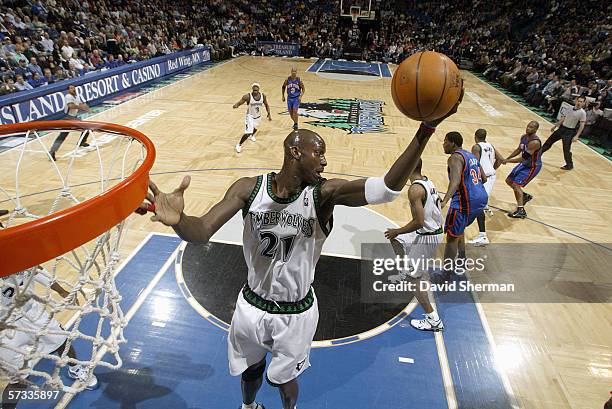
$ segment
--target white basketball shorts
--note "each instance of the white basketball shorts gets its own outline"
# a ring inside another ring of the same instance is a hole
[[[258,128],[260,124],[261,120],[261,116],[257,118],[252,117],[251,115],[247,114],[245,118],[245,134],[253,134],[254,130]]]
[[[496,179],[496,175],[494,174],[495,175],[487,176],[487,180],[484,184],[484,187],[489,197],[490,198],[494,185]]]
[[[310,366],[309,356],[319,317],[318,306],[316,295],[313,305],[307,310],[298,314],[272,314],[262,310],[248,303],[245,299],[241,291],[238,297],[230,328],[228,339],[228,349],[229,371],[232,376],[239,376],[249,367],[263,360],[269,351],[272,355],[271,361],[267,369],[267,379],[274,384],[284,384],[296,378],[306,369]]]
[[[409,275],[413,278],[420,278],[428,269],[427,260],[432,260],[428,262],[432,268],[433,266],[433,258],[439,245],[443,242],[443,234],[425,235],[421,235],[414,232],[409,233],[396,236],[396,240],[403,246],[405,255],[411,260],[411,264],[414,268],[410,271]]]

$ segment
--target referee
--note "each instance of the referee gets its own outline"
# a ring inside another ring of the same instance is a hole
[[[561,169],[566,170],[573,170],[573,165],[571,147],[572,143],[578,140],[585,126],[586,117],[586,113],[583,108],[586,103],[586,99],[583,95],[576,99],[574,108],[562,115],[558,123],[551,128],[552,133],[542,146],[542,154],[550,149],[553,144],[562,138],[564,158],[566,163]]]

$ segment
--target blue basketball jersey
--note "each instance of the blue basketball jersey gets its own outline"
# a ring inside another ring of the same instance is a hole
[[[287,82],[287,89],[288,97],[291,98],[297,98],[300,96],[301,92],[300,84],[301,82],[299,76],[294,79],[290,77],[288,77]]]
[[[522,152],[523,165],[529,167],[534,167],[538,166],[542,164],[541,159],[541,145],[542,147],[541,141],[538,136],[534,135],[534,138],[528,139],[526,134],[521,137],[520,144],[520,148]],[[537,140],[540,144],[540,148],[532,156],[528,151],[528,144],[533,140]]]
[[[461,155],[464,160],[464,165],[461,177],[461,181],[459,187],[451,200],[450,208],[457,209],[461,212],[468,215],[475,211],[481,211],[486,205],[488,201],[488,196],[481,179],[479,163],[478,159],[470,152],[463,150],[458,150],[454,152]],[[448,169],[449,175],[450,178],[450,169]]]

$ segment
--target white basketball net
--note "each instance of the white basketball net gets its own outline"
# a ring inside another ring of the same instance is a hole
[[[85,388],[95,369],[99,365],[115,369],[120,367],[119,344],[126,342],[122,332],[126,322],[120,304],[121,298],[115,284],[115,273],[120,258],[118,250],[124,227],[124,221],[93,240],[40,266],[0,279],[0,380],[11,383],[24,382],[36,388],[62,389],[70,393],[77,393]],[[25,136],[27,143],[4,154],[0,168],[0,197],[0,209],[8,209],[10,213],[0,219],[5,229],[57,212],[100,194],[133,173],[145,157],[146,151],[139,141],[129,136],[101,131],[72,130],[57,155],[58,162],[51,161],[49,147],[61,131],[29,131]],[[88,374],[74,381],[67,376],[67,365],[81,365]],[[87,135],[91,147],[79,148],[79,143]],[[69,357],[70,346],[76,350],[76,356]],[[62,345],[66,345],[60,354],[55,350]],[[40,192],[42,184],[48,189]]]

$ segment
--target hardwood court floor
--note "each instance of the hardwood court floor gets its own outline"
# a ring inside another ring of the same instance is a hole
[[[368,176],[382,175],[412,137],[419,124],[400,114],[393,104],[389,91],[391,79],[371,81],[343,81],[323,78],[305,71],[312,61],[257,57],[241,57],[97,115],[94,120],[125,124],[152,111],[162,111],[161,115],[139,127],[156,144],[157,156],[152,178],[162,190],[172,190],[186,173],[192,175],[192,183],[186,194],[187,214],[202,214],[221,198],[229,185],[238,177],[263,173],[257,168],[278,169],[282,162],[282,141],[291,128],[290,116],[278,114],[287,108],[281,100],[281,86],[294,63],[306,86],[304,101],[313,102],[322,98],[359,98],[385,101],[384,118],[390,132],[378,134],[349,134],[341,130],[304,126],[320,133],[327,142],[328,178],[335,173]],[[495,342],[500,365],[506,373],[520,407],[538,409],[581,409],[602,407],[612,383],[612,305],[606,304],[569,303],[565,304],[535,303],[526,304],[490,303],[481,305]],[[487,220],[490,240],[497,243],[608,243],[612,218],[612,163],[580,143],[573,145],[575,170],[567,173],[559,169],[563,162],[560,142],[545,155],[543,170],[527,189],[536,198],[526,206],[531,220],[512,220],[499,210]],[[476,128],[486,128],[490,142],[505,155],[514,150],[529,120],[540,121],[540,138],[548,137],[552,125],[465,71],[466,95],[458,113],[439,127],[423,154],[424,172],[444,192],[447,185],[446,157],[442,148],[443,134],[452,130],[462,132],[467,150],[472,144]],[[245,108],[232,109],[232,105],[250,90],[250,83],[258,81],[271,106],[273,121],[262,120],[256,143],[246,142],[240,155],[235,153],[234,146],[243,132]],[[131,219],[121,253],[128,254],[150,231],[171,232],[167,227],[150,223],[145,217]],[[508,165],[498,171],[497,182],[490,202],[494,207],[507,210],[514,207],[513,194],[503,181],[512,167]],[[406,194],[395,202],[374,208],[400,225],[410,220]],[[16,158],[17,149],[2,155],[0,170],[10,169]],[[579,279],[598,285],[610,284],[610,277],[587,277]],[[477,230],[475,225],[468,229],[467,238],[473,236]],[[41,160],[41,175],[49,165]],[[48,188],[42,177],[39,190]],[[385,241],[382,233],[372,240]]]

